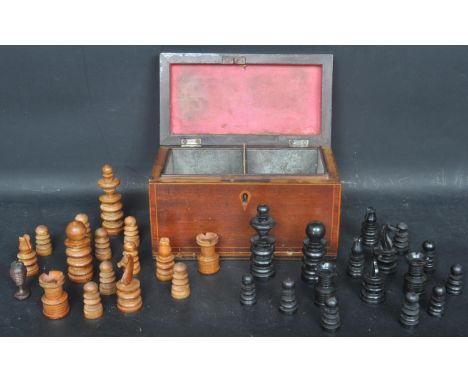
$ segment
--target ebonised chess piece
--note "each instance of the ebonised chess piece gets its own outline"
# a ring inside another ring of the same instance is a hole
[[[327,242],[324,238],[326,233],[326,229],[323,223],[316,221],[311,221],[306,228],[306,238],[303,243],[303,259],[301,276],[302,280],[308,283],[314,283],[318,282],[318,276],[317,267],[323,259],[326,254],[326,246]]]
[[[241,305],[247,306],[251,306],[257,303],[256,294],[256,288],[253,276],[250,274],[245,274],[242,278],[240,297],[240,301]]]
[[[269,207],[263,203],[257,207],[257,215],[251,219],[250,224],[258,233],[251,238],[251,260],[250,265],[251,273],[255,279],[262,280],[267,280],[272,278],[275,273],[274,264],[273,262],[276,238],[268,233],[275,226],[276,222],[269,214]]]
[[[348,262],[347,273],[350,277],[354,278],[358,278],[362,276],[365,262],[365,258],[361,242],[362,242],[362,238],[354,238],[353,245],[351,249],[351,254]]]
[[[329,296],[325,301],[325,305],[321,306],[320,313],[320,325],[323,330],[330,333],[334,333],[340,328],[341,324],[338,302],[337,298],[334,296]]]
[[[287,278],[289,279],[284,280],[282,284],[281,300],[280,302],[279,311],[285,314],[289,314],[290,315],[296,313],[298,307],[295,290],[295,282],[291,278]]]
[[[13,261],[10,266],[10,276],[13,281],[18,289],[13,296],[18,300],[23,300],[27,299],[30,295],[30,289],[27,284],[27,269],[25,265],[20,261]]]
[[[378,265],[377,260],[373,259],[370,267],[367,273],[364,274],[363,279],[360,295],[361,300],[367,303],[372,304],[379,304],[385,302],[385,292],[384,283],[381,276]]]
[[[435,243],[431,240],[427,240],[422,243],[422,250],[425,257],[426,263],[424,269],[425,273],[429,275],[435,272],[436,268],[436,247]]]
[[[329,262],[321,262],[318,267],[318,282],[315,287],[314,294],[314,303],[317,305],[322,306],[325,304],[325,300],[330,296],[335,295],[336,287],[333,278],[336,273],[336,267],[335,263]]]
[[[419,294],[412,292],[407,292],[405,295],[405,299],[402,306],[400,315],[400,319],[399,321],[402,326],[408,329],[415,328],[419,323],[420,306],[419,305]]]
[[[376,213],[374,207],[368,207],[361,228],[361,232],[362,244],[366,252],[372,252],[372,249],[378,245],[379,230]]]
[[[445,310],[446,296],[446,288],[442,285],[434,286],[428,308],[428,314],[434,317],[442,318]]]
[[[384,274],[390,275],[396,273],[397,269],[398,261],[398,252],[394,247],[392,239],[390,235],[390,226],[386,224],[382,226],[379,244],[375,250],[380,271]]]
[[[456,264],[451,266],[450,271],[446,285],[446,290],[448,294],[453,295],[458,295],[462,294],[463,290],[463,276],[464,274],[462,265]]]
[[[392,227],[392,228],[395,232],[393,239],[394,245],[394,246],[398,252],[399,255],[406,255],[409,251],[409,235],[408,226],[405,222],[401,222],[396,225],[396,227]]]
[[[424,268],[426,263],[425,256],[420,252],[410,252],[406,257],[409,266],[408,271],[404,276],[404,288],[405,292],[413,292],[419,295],[424,293],[425,288],[427,281],[427,276],[424,272]]]

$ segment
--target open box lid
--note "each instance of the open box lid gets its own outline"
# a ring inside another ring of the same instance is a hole
[[[331,146],[331,104],[333,56],[329,54],[295,55],[271,54],[245,54],[239,55],[207,54],[160,53],[160,144],[190,146],[251,144],[249,145],[287,145],[295,147],[320,146]]]

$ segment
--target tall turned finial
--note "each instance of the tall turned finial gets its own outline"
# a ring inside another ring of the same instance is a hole
[[[317,268],[320,263],[326,254],[326,247],[327,243],[325,239],[326,229],[324,224],[319,221],[311,221],[306,228],[306,238],[303,243],[303,250],[302,248],[303,256],[301,274],[302,280],[308,283],[316,283],[318,280],[318,275]]]
[[[110,236],[115,236],[121,233],[123,230],[124,223],[123,218],[124,215],[122,210],[123,206],[121,200],[122,199],[120,194],[116,192],[116,188],[120,185],[120,180],[113,175],[113,171],[110,165],[107,164],[102,167],[102,178],[98,180],[97,184],[105,193],[99,197],[102,223],[102,227],[105,228]]]

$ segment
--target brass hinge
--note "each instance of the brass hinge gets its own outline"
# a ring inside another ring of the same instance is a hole
[[[246,63],[246,57],[242,56],[223,56],[222,59],[222,63],[225,64],[230,64],[245,65]]]
[[[180,140],[180,143],[181,147],[201,147],[202,143],[201,142],[201,138],[184,138]]]
[[[305,139],[290,139],[289,142],[289,147],[297,147],[302,148],[309,147],[309,140]]]

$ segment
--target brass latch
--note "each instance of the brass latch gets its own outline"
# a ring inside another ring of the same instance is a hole
[[[201,147],[202,145],[201,138],[184,138],[180,140],[180,146],[183,147]]]
[[[222,59],[222,63],[225,64],[230,64],[245,65],[246,63],[246,57],[242,56],[223,56]]]

